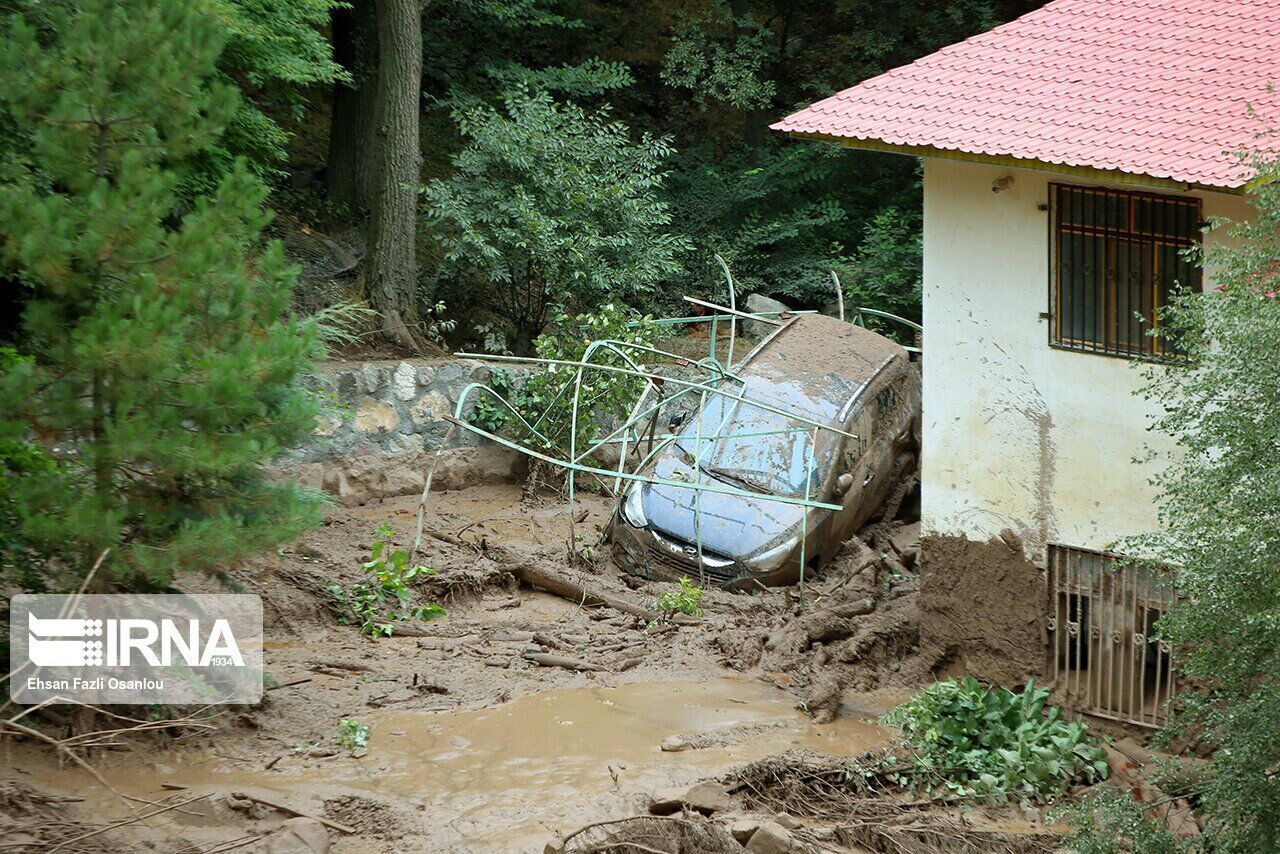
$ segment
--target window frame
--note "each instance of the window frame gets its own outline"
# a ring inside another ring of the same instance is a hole
[[[1122,245],[1142,247],[1143,252],[1149,252],[1153,271],[1160,269],[1161,246],[1173,246],[1179,251],[1202,242],[1203,200],[1196,196],[1116,189],[1101,186],[1050,181],[1048,210],[1049,278],[1047,339],[1050,348],[1132,360],[1160,361],[1170,355],[1161,337],[1146,335],[1150,327],[1143,321],[1138,347],[1123,343],[1119,332],[1117,315],[1120,289],[1110,260]],[[1064,236],[1068,233],[1097,237],[1106,256],[1107,270],[1099,281],[1095,299],[1101,299],[1100,327],[1096,338],[1077,337],[1064,333],[1064,321],[1061,255]],[[1104,198],[1124,201],[1125,226],[1064,223],[1063,198],[1069,192],[1095,195]],[[1158,204],[1191,209],[1192,230],[1185,236],[1154,230],[1142,230],[1134,226],[1135,210],[1144,202],[1154,210]],[[1150,280],[1151,313],[1155,327],[1159,328],[1161,280],[1156,272]],[[1192,281],[1182,283],[1196,293],[1203,291],[1203,272],[1200,266],[1192,265]]]

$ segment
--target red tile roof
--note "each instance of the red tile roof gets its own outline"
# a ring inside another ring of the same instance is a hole
[[[1280,0],[1057,0],[1014,21],[842,91],[772,125],[777,130],[872,143],[872,147],[924,147],[961,154],[1019,158],[1044,163],[1124,172],[1210,187],[1239,188],[1249,177],[1232,153],[1250,144],[1265,125],[1249,108],[1275,121],[1280,98],[1270,85],[1280,81]]]

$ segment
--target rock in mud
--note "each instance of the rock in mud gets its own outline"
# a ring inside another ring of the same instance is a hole
[[[752,293],[747,296],[745,303],[747,311],[751,313],[780,312],[785,312],[790,310],[788,306],[777,300],[758,293]],[[743,334],[749,337],[764,337],[773,331],[775,324],[752,320],[746,320],[741,322]]]
[[[793,837],[790,832],[776,822],[770,821],[763,821],[751,836],[746,846],[746,851],[756,854],[786,854],[796,849]]]
[[[306,817],[297,817],[286,821],[265,839],[267,854],[327,854],[330,850],[330,840],[328,831],[321,822],[314,818]]]
[[[728,791],[722,786],[713,782],[705,781],[688,786],[663,788],[654,792],[649,803],[649,813],[656,815],[670,815],[686,808],[706,815],[727,810],[732,806]]]
[[[749,815],[730,815],[725,823],[726,828],[736,841],[745,846],[752,835],[756,832],[760,825],[760,819]]]
[[[891,543],[903,565],[910,569],[915,565],[919,552],[920,530],[920,524],[917,522],[900,527],[891,537]]]
[[[837,717],[842,691],[842,686],[837,674],[829,671],[823,671],[814,680],[804,706],[815,724],[828,724]]]
[[[687,737],[681,734],[673,734],[663,739],[660,745],[660,749],[665,752],[680,752],[692,749],[693,745]]]

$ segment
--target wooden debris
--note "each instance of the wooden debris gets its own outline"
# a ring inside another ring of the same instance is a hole
[[[614,610],[633,615],[647,621],[659,620],[660,616],[658,612],[618,596],[569,579],[562,573],[548,567],[536,566],[527,563],[511,564],[511,572],[524,583],[585,606],[606,606]]]
[[[575,671],[603,671],[608,669],[601,665],[570,657],[546,653],[531,653],[523,653],[523,658],[541,666],[562,668]]]
[[[297,810],[291,807],[261,797],[257,795],[241,791],[232,793],[238,798],[255,802],[264,806],[292,816],[312,819],[326,826],[344,833],[354,835],[356,830],[347,825],[319,816],[312,815]],[[184,791],[189,788],[184,785],[167,782],[163,782],[162,787],[168,790],[179,791]]]
[[[312,659],[310,670],[316,670],[324,668],[333,670],[357,672],[376,672],[375,668],[369,665],[363,663],[343,660],[327,659]]]

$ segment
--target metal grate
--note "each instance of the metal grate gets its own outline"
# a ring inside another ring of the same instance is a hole
[[[1201,270],[1182,253],[1200,240],[1201,201],[1193,198],[1052,184],[1054,262],[1051,345],[1063,348],[1117,356],[1158,357],[1167,343],[1149,332],[1160,327],[1160,313],[1178,287],[1199,291]]]
[[[1155,728],[1167,723],[1168,703],[1176,689],[1170,647],[1151,638],[1154,624],[1176,599],[1169,571],[1125,563],[1120,556],[1051,544],[1048,571],[1049,593],[1050,667],[1056,692],[1068,708],[1094,715]]]

